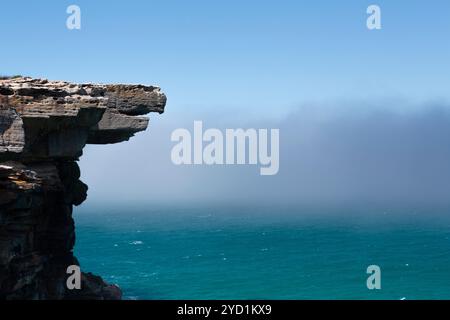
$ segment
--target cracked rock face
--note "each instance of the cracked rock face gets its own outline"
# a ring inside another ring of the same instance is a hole
[[[80,172],[77,162],[86,144],[106,144],[126,141],[136,133],[145,130],[149,120],[141,115],[151,112],[163,113],[167,99],[158,87],[135,85],[112,85],[78,84],[40,79],[15,78],[0,81],[0,299],[121,299],[121,291],[117,286],[106,284],[101,278],[88,273],[82,273],[82,290],[67,290],[66,285],[67,276],[66,270],[69,265],[79,265],[72,252],[75,241],[75,232],[71,209],[86,199],[88,187],[79,180]]]

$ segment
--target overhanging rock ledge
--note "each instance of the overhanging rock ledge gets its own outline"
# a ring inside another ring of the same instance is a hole
[[[152,112],[163,113],[166,103],[166,97],[158,87],[138,85],[75,84],[66,82],[21,77],[0,80],[0,299],[120,299],[122,294],[118,286],[106,284],[100,277],[83,272],[81,290],[69,290],[66,285],[67,275],[66,270],[69,265],[79,265],[73,254],[75,232],[72,210],[73,206],[81,204],[86,198],[88,187],[79,180],[80,172],[77,162],[86,144],[106,144],[126,141],[138,132],[146,130],[149,120],[142,115]]]

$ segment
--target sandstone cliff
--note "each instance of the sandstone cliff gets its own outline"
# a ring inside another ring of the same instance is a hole
[[[157,87],[137,85],[112,85],[78,84],[27,78],[0,79],[0,299],[121,299],[121,293],[118,287],[106,284],[100,277],[83,273],[81,290],[67,290],[66,285],[66,267],[79,264],[72,252],[75,241],[74,222],[72,218],[72,208],[86,200],[87,186],[79,180],[80,172],[77,162],[86,144],[105,144],[126,141],[136,133],[147,128],[148,118],[141,116],[150,112],[163,113],[167,97]]]

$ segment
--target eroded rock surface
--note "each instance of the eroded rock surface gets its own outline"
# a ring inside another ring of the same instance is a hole
[[[163,113],[167,99],[158,87],[135,85],[113,85],[75,84],[59,81],[50,81],[43,79],[16,78],[0,80],[0,299],[121,299],[121,291],[117,286],[106,284],[101,278],[88,273],[82,273],[82,290],[68,290],[66,286],[67,275],[66,270],[69,265],[79,265],[72,252],[75,241],[75,230],[71,209],[86,199],[88,187],[80,180],[80,171],[76,161],[82,154],[83,147],[87,144],[105,144],[126,141],[136,133],[147,129],[148,119],[142,115],[152,112]]]

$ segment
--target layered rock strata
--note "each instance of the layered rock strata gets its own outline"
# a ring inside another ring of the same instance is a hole
[[[80,172],[77,162],[86,144],[106,144],[126,141],[136,133],[145,130],[148,125],[148,118],[141,116],[151,112],[163,113],[167,99],[158,87],[138,85],[117,85],[75,84],[59,81],[50,81],[43,79],[16,78],[0,80],[0,299],[121,299],[121,291],[117,286],[107,284],[101,278],[88,273],[82,273],[80,290],[69,290],[66,285],[68,265],[79,265],[73,254],[75,232],[72,209],[86,199],[88,187],[80,180]]]

